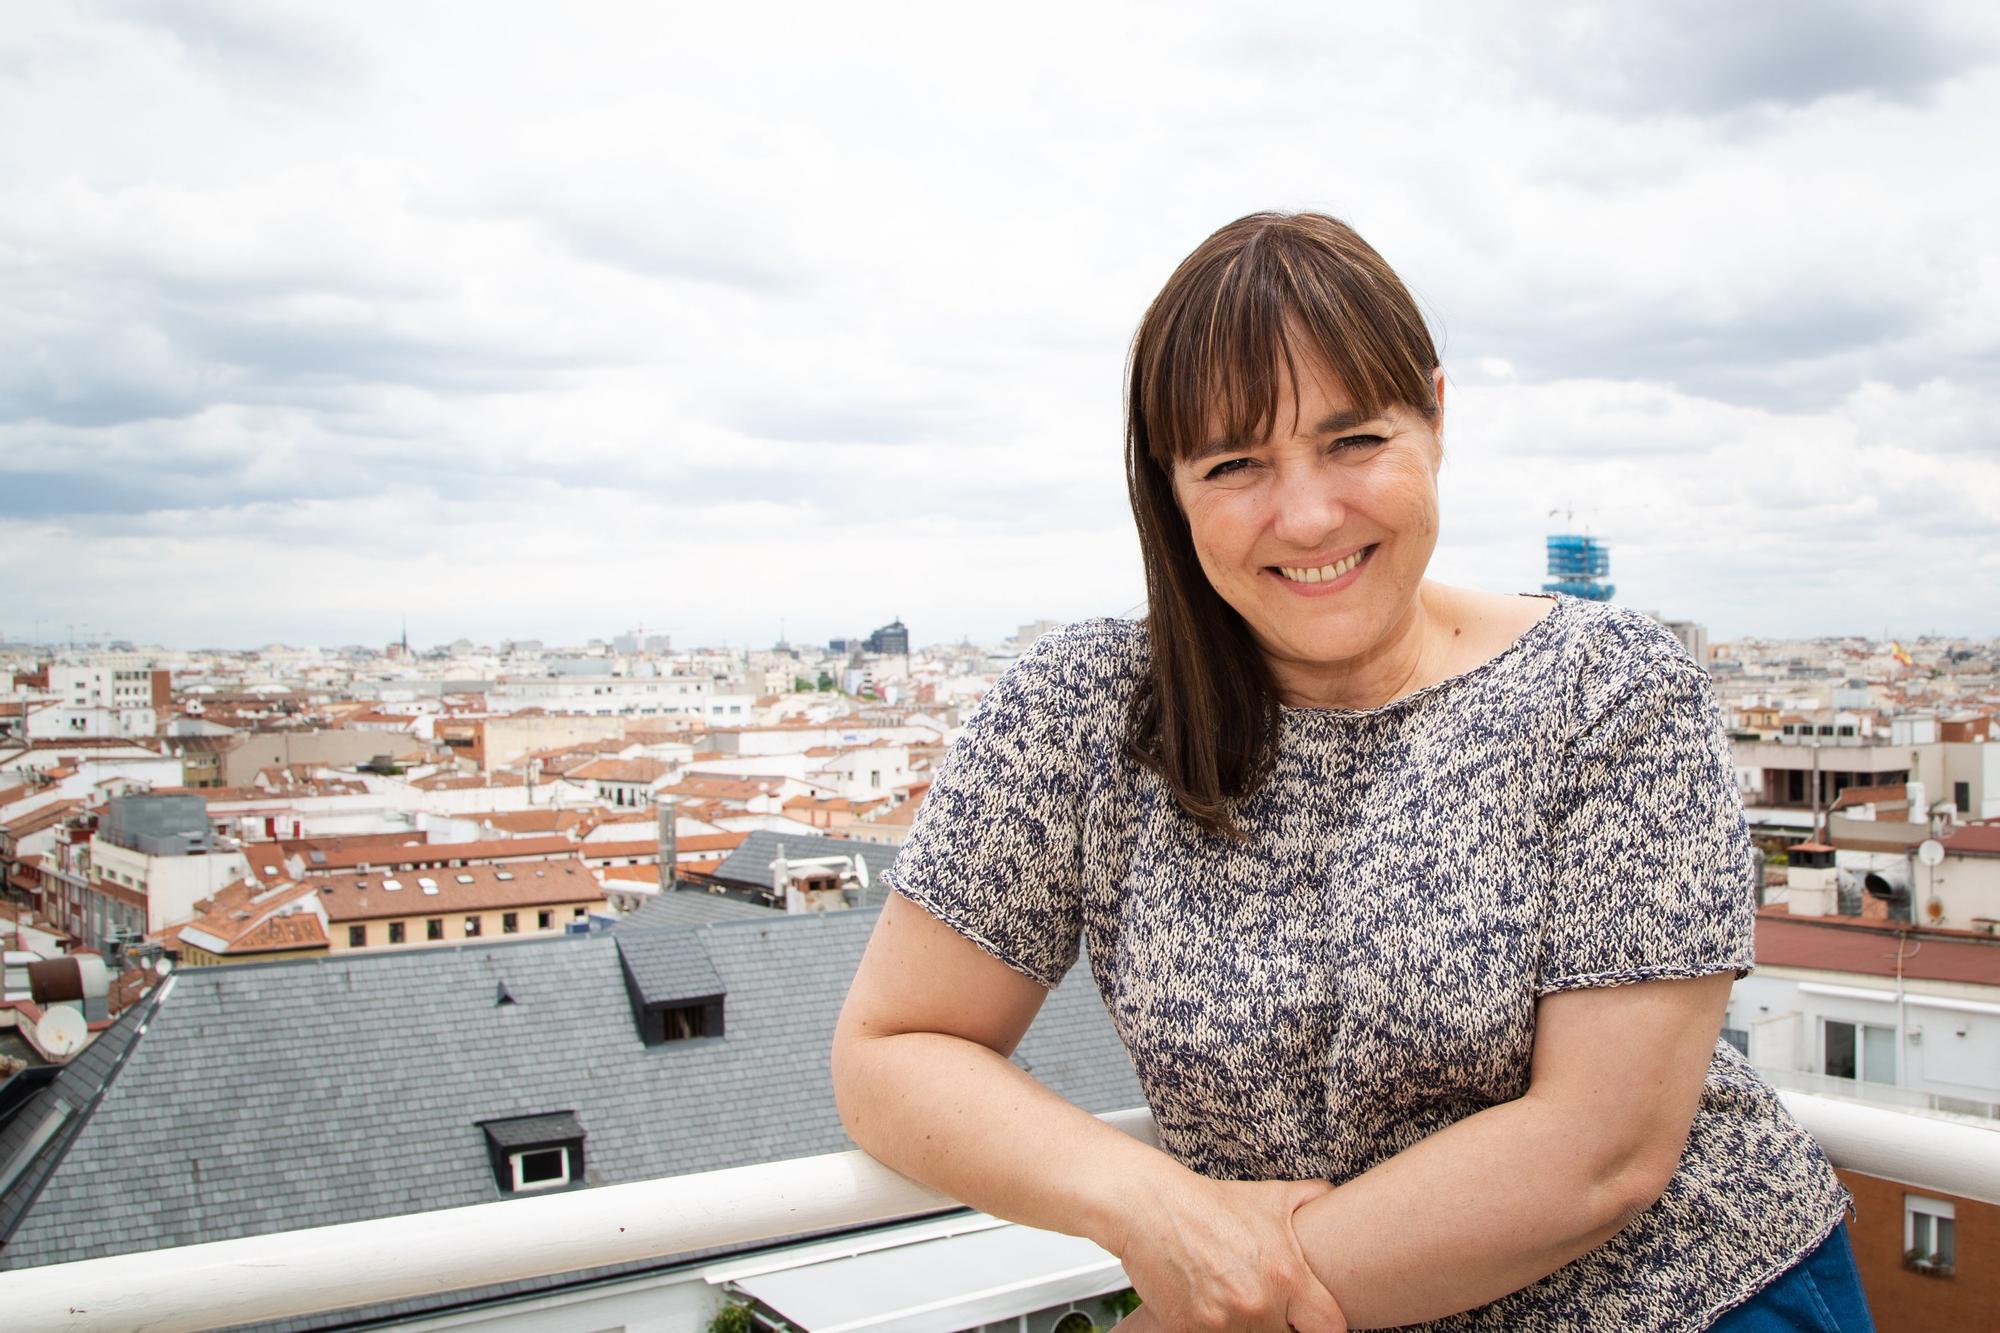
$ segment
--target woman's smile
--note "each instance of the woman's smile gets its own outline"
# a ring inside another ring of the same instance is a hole
[[[1338,559],[1322,562],[1317,560],[1268,567],[1266,572],[1275,575],[1288,591],[1301,596],[1328,596],[1350,586],[1361,576],[1362,568],[1376,547],[1371,544]]]

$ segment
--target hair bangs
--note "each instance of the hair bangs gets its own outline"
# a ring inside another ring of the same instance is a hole
[[[1198,251],[1146,318],[1159,335],[1135,351],[1136,403],[1151,460],[1166,470],[1213,445],[1241,447],[1267,439],[1280,417],[1280,386],[1289,378],[1292,417],[1298,418],[1301,372],[1326,375],[1336,383],[1356,408],[1373,416],[1392,404],[1404,404],[1430,418],[1437,411],[1431,372],[1437,361],[1432,342],[1401,283],[1352,232],[1331,239],[1356,243],[1374,264],[1357,263],[1349,245],[1331,245],[1306,218],[1275,219],[1248,217],[1211,240],[1236,242],[1205,256]],[[1257,224],[1249,235],[1227,236],[1246,224]]]

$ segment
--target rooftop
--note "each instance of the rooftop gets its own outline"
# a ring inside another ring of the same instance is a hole
[[[1759,912],[1756,925],[1756,961],[1758,965],[1818,969],[1894,978],[1898,974],[1899,960],[1903,978],[2000,985],[2000,938],[1928,930],[1916,931],[1897,924],[1822,917],[1796,917],[1766,909]]]
[[[766,911],[742,921],[547,939],[178,971],[139,1043],[23,1221],[14,1194],[0,1196],[0,1220],[21,1222],[0,1251],[3,1269],[495,1201],[498,1197],[482,1123],[571,1111],[587,1135],[588,1184],[612,1185],[847,1149],[827,1074],[833,1023],[876,916],[872,911],[789,917]],[[1070,1099],[1099,1112],[1138,1103],[1137,1081],[1084,968],[1047,1001],[1015,1059]],[[726,1036],[644,1044],[624,971],[631,957],[646,988],[670,999],[689,988],[726,991]]]
[[[409,916],[572,904],[602,900],[605,892],[581,861],[572,856],[565,859],[439,869],[316,876],[312,881],[329,922],[352,922]]]
[[[1968,824],[1960,826],[1940,840],[1948,853],[1959,855],[2000,856],[2000,824]]]

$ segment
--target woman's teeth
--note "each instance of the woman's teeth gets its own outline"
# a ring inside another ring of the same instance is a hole
[[[1303,583],[1318,583],[1337,579],[1357,566],[1371,548],[1365,548],[1334,564],[1312,568],[1296,567],[1278,567],[1278,572],[1287,579]]]

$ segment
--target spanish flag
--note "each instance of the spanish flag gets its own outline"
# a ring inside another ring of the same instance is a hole
[[[1913,667],[1914,663],[1910,655],[1898,642],[1892,641],[1890,647],[1891,655],[1906,668]]]

